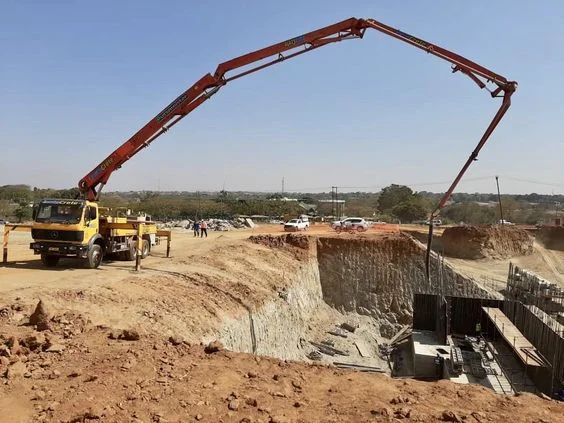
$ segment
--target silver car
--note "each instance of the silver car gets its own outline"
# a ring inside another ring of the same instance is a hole
[[[337,232],[344,231],[355,231],[361,232],[365,231],[369,228],[369,224],[362,218],[350,217],[337,222],[334,222],[332,226]]]

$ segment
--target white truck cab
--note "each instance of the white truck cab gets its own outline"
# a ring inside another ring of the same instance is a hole
[[[309,217],[306,215],[300,215],[299,218],[305,225],[306,227],[310,227]]]

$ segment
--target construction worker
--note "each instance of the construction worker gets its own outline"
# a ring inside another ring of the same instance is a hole
[[[198,237],[200,233],[200,223],[198,221],[194,221],[193,225],[194,237]]]
[[[201,237],[204,237],[204,233],[207,238],[207,225],[205,221],[203,219],[200,224],[200,227]]]

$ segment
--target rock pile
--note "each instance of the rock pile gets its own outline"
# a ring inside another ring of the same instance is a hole
[[[237,229],[251,228],[255,226],[250,219],[240,218],[236,218],[234,219],[204,219],[210,231],[227,231]],[[191,229],[194,222],[195,221],[187,219],[189,220],[178,220],[165,222],[158,225],[161,228],[180,228]]]

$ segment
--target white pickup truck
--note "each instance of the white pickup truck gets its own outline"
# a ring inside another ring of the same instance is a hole
[[[284,231],[289,231],[287,232],[306,230],[309,225],[301,219],[291,219],[284,224]]]
[[[309,216],[305,215],[300,215],[299,218],[305,224],[306,228],[308,228],[310,227]]]

